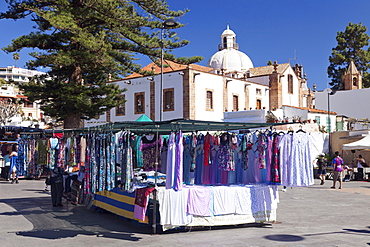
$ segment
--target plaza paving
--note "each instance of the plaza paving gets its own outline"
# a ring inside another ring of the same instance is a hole
[[[299,188],[288,188],[286,192],[280,192],[280,201],[277,214],[277,222],[273,224],[236,226],[226,227],[195,229],[191,231],[170,231],[163,234],[152,235],[150,227],[140,227],[108,213],[100,213],[87,209],[83,206],[74,206],[69,203],[64,202],[64,208],[51,208],[50,194],[43,191],[45,182],[34,180],[21,180],[19,184],[11,184],[5,181],[0,181],[0,246],[4,247],[31,246],[137,246],[370,246],[370,183],[354,181],[344,183],[343,189],[330,189],[333,181],[327,181],[322,187],[317,179],[314,186]]]

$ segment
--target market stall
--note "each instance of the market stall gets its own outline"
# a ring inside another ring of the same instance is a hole
[[[174,120],[161,122],[121,122],[87,129],[65,130],[61,133],[54,133],[52,138],[47,139],[48,147],[47,166],[52,167],[57,165],[78,173],[74,191],[67,192],[75,195],[74,201],[96,206],[133,220],[144,223],[151,222],[155,233],[159,224],[165,230],[180,226],[185,227],[239,224],[275,221],[278,200],[277,185],[296,186],[308,186],[313,184],[313,175],[310,155],[308,134],[303,132],[283,133],[274,131],[271,124],[249,123],[230,123],[186,120]],[[147,217],[149,207],[151,217]],[[32,140],[24,138],[25,142]]]
[[[365,137],[357,141],[351,143],[345,144],[342,146],[342,150],[352,150],[354,155],[355,150],[361,150],[366,151],[370,150],[370,135],[366,135]],[[370,182],[370,168],[368,164],[363,164],[363,168],[361,168],[353,167],[353,178],[357,180],[369,180]]]

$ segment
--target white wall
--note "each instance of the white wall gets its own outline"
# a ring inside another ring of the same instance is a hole
[[[222,76],[206,73],[201,73],[195,76],[194,82],[195,86],[195,120],[220,121],[223,117],[223,78]],[[210,89],[213,93],[213,110],[206,110],[206,92]]]
[[[282,91],[283,95],[282,100],[282,105],[296,106],[297,108],[299,105],[299,94],[300,84],[298,79],[293,69],[289,66],[287,70],[283,73],[284,76],[280,78],[282,86]],[[288,91],[288,76],[289,74],[293,76],[293,94],[289,94]]]
[[[330,105],[330,111],[336,112],[338,115],[342,115],[359,119],[370,118],[370,88],[363,89],[351,90],[342,91],[338,91],[333,95],[329,95]],[[315,97],[316,109],[327,110],[328,108],[328,94],[323,92],[316,92]]]
[[[167,73],[163,75],[163,89],[174,88],[174,111],[164,111],[162,114],[163,120],[167,120],[183,118],[183,76],[178,73],[180,72],[175,72],[171,73]],[[156,106],[158,106],[155,111],[156,113],[156,119],[159,120],[160,118],[160,97],[156,97]],[[155,79],[156,84],[156,89],[155,93],[156,95],[160,95],[160,76],[156,76]]]

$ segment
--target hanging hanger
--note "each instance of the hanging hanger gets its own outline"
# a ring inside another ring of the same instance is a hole
[[[301,132],[306,133],[302,128],[302,125],[298,126],[301,128],[297,130],[296,133],[297,133]]]

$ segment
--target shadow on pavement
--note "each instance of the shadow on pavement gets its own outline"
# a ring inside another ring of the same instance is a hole
[[[269,240],[275,241],[286,242],[296,242],[305,240],[305,238],[300,236],[294,235],[282,234],[279,234],[275,235],[270,235],[263,237]]]
[[[83,206],[74,206],[63,201],[64,207],[52,207],[50,197],[30,197],[26,198],[6,199],[0,199],[0,203],[4,203],[15,209],[16,211],[0,213],[0,215],[23,215],[27,220],[33,224],[33,229],[29,231],[16,232],[17,235],[21,236],[48,239],[57,239],[73,237],[79,235],[86,235],[107,238],[118,239],[132,241],[138,241],[142,238],[131,236],[135,233],[146,234],[152,233],[150,227],[141,227],[134,225],[129,221],[126,221],[111,213],[97,213],[92,210],[88,210]]]
[[[92,236],[108,238],[124,240],[135,241],[139,241],[141,238],[131,236],[132,234],[123,233],[101,232],[80,231],[68,230],[31,230],[33,231],[19,232],[15,233],[20,236],[29,237],[41,238],[46,239],[52,239],[50,240],[66,238],[70,237],[70,238],[74,237],[78,235],[88,235]]]

